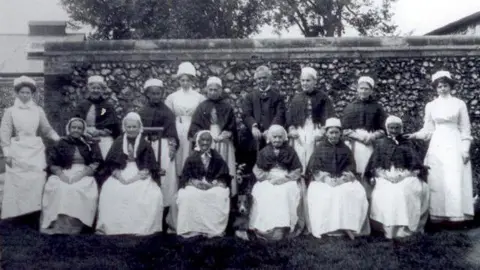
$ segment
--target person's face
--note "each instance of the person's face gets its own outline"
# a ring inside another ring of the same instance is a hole
[[[33,97],[33,93],[30,87],[26,86],[24,86],[18,91],[17,95],[21,102],[25,103],[29,102],[32,98]]]
[[[189,75],[182,75],[179,79],[179,83],[181,88],[185,90],[187,90],[191,88],[193,86],[193,82]]]
[[[302,75],[300,79],[302,90],[308,93],[312,92],[314,90],[316,83],[316,81],[312,76],[308,75]]]
[[[402,132],[402,125],[398,123],[392,123],[388,125],[387,128],[388,133],[393,136],[397,136],[401,134]]]
[[[220,85],[216,84],[211,84],[207,86],[207,97],[212,100],[217,100],[221,97],[222,93],[222,88]]]
[[[81,137],[81,136],[83,133],[85,128],[83,122],[78,120],[72,121],[69,128],[70,136],[77,138]]]
[[[357,92],[358,96],[361,100],[365,100],[369,98],[372,95],[373,91],[372,87],[367,83],[360,83],[357,88]]]
[[[157,104],[161,102],[163,97],[164,92],[162,88],[157,86],[152,86],[148,88],[147,96],[150,102],[154,104]]]
[[[256,76],[255,81],[258,86],[262,89],[263,89],[267,88],[270,84],[271,83],[271,79],[269,75],[266,71],[261,71],[256,74]]]
[[[329,142],[333,144],[337,144],[340,140],[341,134],[340,128],[336,127],[331,127],[330,129],[329,127],[326,133],[327,138]]]
[[[90,83],[92,84],[88,84],[89,96],[90,98],[94,99],[98,99],[102,98],[104,91],[104,90],[103,86],[97,83]]]
[[[132,138],[137,137],[140,132],[140,123],[136,120],[131,119],[127,119],[126,121],[125,119],[125,131],[127,135],[127,137]]]
[[[271,132],[271,142],[274,147],[277,148],[281,147],[283,144],[285,139],[284,137],[284,133],[279,130],[277,131]]]
[[[449,94],[451,90],[451,86],[447,83],[443,82],[439,82],[436,89],[439,96],[444,96]]]
[[[198,140],[199,147],[201,152],[204,153],[210,149],[212,142],[212,137],[211,135],[207,133],[202,133]]]

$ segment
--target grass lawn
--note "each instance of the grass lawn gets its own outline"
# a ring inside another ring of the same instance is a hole
[[[146,237],[117,236],[111,237],[90,235],[72,236],[50,236],[42,235],[30,227],[24,226],[14,226],[6,221],[0,224],[0,237],[2,252],[2,264],[0,269],[243,269],[399,269],[480,269],[480,249],[475,244],[480,241],[480,229],[465,231],[445,231],[420,235],[401,241],[391,241],[375,236],[361,238],[351,241],[345,238],[333,238],[315,239],[311,237],[305,237],[273,243],[247,242],[227,237],[215,239],[191,241],[180,240],[173,236],[158,235]]]

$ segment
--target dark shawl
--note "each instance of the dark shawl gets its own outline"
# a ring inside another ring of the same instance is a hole
[[[354,157],[349,147],[341,140],[335,145],[331,143],[325,138],[320,143],[315,149],[307,165],[306,180],[308,184],[316,172],[320,171],[330,173],[332,176],[337,177],[341,176],[343,172],[350,172],[354,173],[356,165],[355,162]]]
[[[96,112],[96,128],[101,130],[106,129],[112,132],[112,138],[117,138],[121,133],[121,129],[120,122],[117,116],[115,109],[108,101],[103,99],[98,101],[88,99],[78,105],[74,113],[74,117],[78,117],[85,120],[91,105],[95,104]],[[105,109],[105,113],[101,116],[102,109]]]
[[[335,112],[334,108],[333,103],[326,93],[324,91],[317,89],[310,93],[307,93],[303,91],[295,95],[290,104],[289,110],[287,114],[287,127],[294,126],[296,127],[303,126],[307,117],[307,103],[309,98],[311,98],[312,112],[311,110],[312,120],[314,124],[320,124],[323,126],[328,118],[335,117]]]
[[[162,138],[173,138],[176,142],[178,147],[179,141],[175,121],[175,116],[173,112],[162,102],[154,105],[150,104],[146,105],[139,113],[144,127],[164,127]]]
[[[229,175],[229,171],[228,166],[218,152],[213,149],[210,149],[211,153],[211,157],[209,165],[206,171],[201,158],[201,152],[195,151],[186,159],[180,180],[180,184],[179,187],[181,188],[185,187],[189,180],[194,179],[201,180],[204,176],[209,183],[215,180],[225,183],[229,188],[231,184],[231,176]]]
[[[343,116],[341,120],[343,129],[365,129],[370,132],[381,130],[385,130],[384,126],[387,115],[382,106],[377,102],[370,98],[370,99],[364,101],[362,100],[357,100],[351,103],[345,108],[343,112]]]
[[[256,89],[246,95],[242,106],[244,121],[249,130],[251,130],[253,124],[256,123],[258,124],[261,131],[267,130],[271,125],[277,124],[285,127],[285,114],[286,108],[284,100],[282,96],[271,86],[271,88],[268,92],[266,97],[263,97],[258,89]],[[269,110],[263,112],[266,120],[263,124],[261,121],[262,117],[262,105],[261,100],[265,100],[268,104]]]
[[[57,166],[63,169],[68,169],[72,168],[75,149],[78,148],[80,153],[84,160],[86,166],[97,162],[102,164],[103,160],[99,146],[95,143],[89,143],[87,146],[86,140],[82,141],[82,140],[67,136],[59,141],[47,151],[47,162],[48,166]]]
[[[137,156],[135,161],[139,170],[148,169],[150,172],[153,180],[160,184],[160,169],[159,164],[156,160],[154,152],[151,146],[145,139],[146,138],[141,138],[137,151]],[[127,164],[128,159],[128,155],[123,152],[123,135],[117,138],[112,145],[106,157],[105,162],[105,167],[110,174],[117,169],[121,170],[125,168]]]
[[[224,99],[216,101],[212,100],[206,100],[199,104],[194,113],[192,117],[192,121],[189,130],[188,137],[193,139],[196,133],[202,130],[209,130],[211,123],[211,112],[214,107],[217,111],[218,119],[218,124],[221,131],[230,131],[232,134],[232,140],[235,146],[237,145],[237,134],[236,119],[233,107]]]
[[[259,169],[266,171],[268,171],[277,166],[281,168],[290,172],[297,169],[302,168],[301,163],[294,149],[285,143],[279,150],[279,154],[275,156],[274,147],[270,144],[263,148],[258,155],[256,164]]]
[[[399,169],[405,169],[410,171],[417,170],[421,171],[420,177],[426,176],[427,170],[415,149],[413,144],[410,140],[404,139],[401,135],[396,138],[398,145],[392,137],[385,137],[378,140],[374,145],[374,150],[365,169],[365,177],[370,178],[374,177],[376,169],[389,169],[392,165]]]

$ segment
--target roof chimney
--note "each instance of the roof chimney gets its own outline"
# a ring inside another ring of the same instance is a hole
[[[29,24],[29,35],[32,36],[65,36],[66,34],[66,30],[67,22],[65,21],[30,21]]]

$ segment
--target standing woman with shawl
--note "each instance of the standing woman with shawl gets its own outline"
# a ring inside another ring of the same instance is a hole
[[[384,126],[386,114],[382,106],[376,101],[372,97],[375,84],[373,78],[366,76],[358,78],[357,93],[358,97],[357,100],[347,105],[343,112],[342,122],[344,130],[343,134],[346,138],[346,144],[351,148],[355,158],[356,166],[356,173],[363,175],[367,163],[373,151],[373,147],[372,143],[377,139],[385,135]]]
[[[268,130],[267,137],[268,143],[266,147],[260,151],[253,172],[257,178],[257,182],[253,187],[252,193],[253,199],[252,211],[250,218],[250,228],[254,230],[259,237],[275,240],[280,240],[293,232],[297,225],[298,219],[297,213],[301,195],[298,182],[300,178],[302,170],[302,165],[294,149],[287,144],[287,133],[283,127],[279,125],[272,125]]]
[[[431,191],[430,208],[430,219],[434,222],[460,222],[473,219],[474,214],[472,190],[472,172],[469,152],[472,139],[471,132],[471,126],[468,111],[465,102],[451,95],[455,82],[452,78],[450,72],[441,70],[432,75],[432,84],[439,96],[425,106],[424,127],[419,131],[405,137],[412,139],[430,140],[429,146],[424,163],[429,167],[428,182]]]
[[[121,132],[119,121],[115,109],[104,97],[104,93],[107,86],[102,76],[95,75],[88,78],[87,86],[88,90],[88,97],[86,100],[79,104],[74,114],[74,116],[85,120],[87,124],[87,136],[91,137],[94,140],[98,141],[100,149],[101,149],[102,157],[105,158],[115,138],[119,136]]]
[[[195,111],[192,118],[192,122],[187,136],[192,140],[197,133],[202,130],[210,130],[211,134],[213,137],[213,148],[218,152],[228,165],[230,175],[234,178],[236,173],[235,150],[235,146],[237,139],[237,134],[236,119],[234,111],[232,107],[225,98],[222,87],[222,82],[220,78],[216,77],[210,77],[207,81],[207,99],[200,104]],[[236,194],[236,181],[232,183],[232,195]]]
[[[87,124],[83,119],[77,118],[72,118],[68,123],[66,129],[67,137],[63,138],[53,147],[48,151],[47,160],[49,171],[53,174],[49,177],[45,187],[43,197],[41,229],[42,233],[55,234],[79,234],[85,226],[91,227],[93,223],[97,208],[98,192],[97,184],[93,176],[95,171],[103,160],[98,144],[91,144],[86,140],[85,135]]]
[[[163,127],[162,138],[158,138],[154,133],[147,136],[152,145],[153,150],[157,159],[161,165],[161,169],[165,171],[165,175],[161,181],[165,211],[167,215],[169,207],[174,203],[175,194],[178,192],[178,181],[175,163],[175,155],[179,145],[179,141],[175,124],[175,116],[171,110],[163,103],[162,99],[165,89],[162,81],[157,79],[150,79],[145,82],[144,87],[145,94],[148,99],[148,103],[139,113],[145,127]],[[161,153],[158,153],[159,149],[159,142],[161,145]]]
[[[140,117],[137,113],[129,112],[123,120],[124,135],[116,139],[109,152],[105,161],[105,167],[111,171],[111,175],[103,185],[100,194],[97,227],[97,233],[110,235],[119,234],[147,235],[162,231],[163,205],[162,193],[159,182],[159,167],[152,147],[145,139],[142,134],[143,125]]]
[[[190,157],[186,160],[181,179],[181,188],[178,193],[177,205],[178,204],[177,234],[185,237],[200,236],[214,237],[223,235],[227,226],[230,208],[229,188],[231,179],[228,166],[217,151],[211,148],[213,143],[213,137],[210,131],[204,130],[198,132],[196,136],[196,145],[195,150]]]
[[[388,238],[396,238],[409,236],[416,232],[422,232],[428,216],[429,200],[429,188],[427,184],[419,178],[426,176],[426,169],[422,162],[411,141],[403,138],[403,123],[401,119],[395,116],[389,116],[386,121],[386,125],[387,136],[378,140],[376,144],[372,155],[367,165],[365,172],[365,177],[375,184],[372,194],[370,216],[373,225]]]
[[[44,111],[40,106],[36,105],[32,98],[37,89],[35,81],[28,77],[22,76],[14,80],[14,89],[16,93],[16,98],[13,106],[5,110],[1,123],[0,130],[0,140],[3,153],[5,157],[6,169],[1,216],[2,219],[10,218],[32,213],[41,210],[42,193],[46,179],[46,163],[45,148],[42,137],[57,141],[61,138],[58,135],[53,129],[48,121]]]
[[[350,149],[341,139],[342,132],[341,123],[338,118],[329,118],[326,123],[326,138],[317,147],[311,157],[307,169],[307,179],[310,180],[307,194],[309,216],[311,231],[314,237],[319,238],[324,234],[335,235],[346,233],[352,240],[357,235],[364,235],[370,233],[369,221],[367,216],[368,212],[368,203],[365,190],[356,178],[354,174],[355,170],[355,161],[352,153]]]
[[[196,68],[189,62],[184,62],[179,65],[176,77],[180,85],[179,89],[168,96],[165,101],[166,106],[176,115],[176,128],[179,139],[179,147],[177,152],[175,161],[177,174],[180,176],[182,172],[185,160],[187,159],[190,154],[192,146],[191,142],[188,138],[188,133],[192,119],[192,115],[199,104],[205,100],[205,97],[201,94],[193,89],[194,84],[194,80],[196,77]]]

